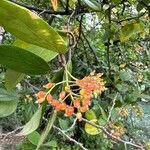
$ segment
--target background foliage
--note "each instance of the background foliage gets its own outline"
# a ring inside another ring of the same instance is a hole
[[[15,149],[22,150],[35,149],[41,139],[41,134],[45,128],[50,117],[53,113],[52,107],[48,106],[39,109],[36,100],[35,94],[50,80],[54,82],[58,82],[63,80],[63,68],[60,72],[61,65],[58,53],[64,53],[68,61],[71,57],[72,65],[67,64],[70,71],[76,77],[80,79],[94,71],[104,73],[103,77],[106,82],[107,90],[95,99],[94,98],[89,113],[83,116],[89,120],[95,119],[97,124],[105,125],[107,119],[113,105],[114,105],[111,115],[111,122],[120,128],[116,132],[120,133],[121,128],[125,133],[120,137],[125,140],[144,145],[145,149],[149,149],[150,141],[150,119],[149,102],[150,98],[149,94],[150,80],[149,63],[150,57],[149,46],[150,48],[149,35],[150,23],[149,19],[150,15],[150,5],[149,0],[124,0],[126,1],[118,0],[60,0],[56,6],[48,0],[31,0],[17,0],[13,2],[27,8],[35,13],[28,12],[27,10],[17,8],[14,6],[8,8],[6,0],[0,1],[0,24],[4,29],[0,35],[2,38],[0,48],[0,132],[7,133],[27,124],[21,132],[28,137],[17,145],[2,145],[7,149],[10,147]],[[125,145],[118,142],[114,142],[101,132],[97,134],[99,131],[95,128],[88,125],[83,122],[77,121],[71,130],[67,132],[70,137],[81,143],[88,149],[99,149],[103,150],[114,149],[134,149],[131,145]],[[44,134],[46,141],[42,145],[42,149],[59,149],[76,150],[81,148],[66,138],[62,133],[52,129],[46,138],[45,132]],[[75,117],[65,117],[62,113],[58,113],[54,124],[63,130],[67,130],[74,122]],[[67,52],[67,44],[72,51]],[[114,103],[114,98],[117,93],[117,98]],[[68,32],[71,33],[68,40]],[[21,48],[21,54],[17,53]],[[44,113],[41,109],[45,109]]]

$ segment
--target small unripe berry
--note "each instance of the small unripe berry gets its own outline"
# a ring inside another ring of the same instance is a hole
[[[65,91],[68,92],[70,91],[70,86],[65,86]]]
[[[82,115],[79,111],[76,115],[77,119],[81,120],[82,116]]]

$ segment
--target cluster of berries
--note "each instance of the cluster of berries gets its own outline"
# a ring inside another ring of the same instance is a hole
[[[67,84],[67,85],[64,90],[65,91],[60,92],[59,95],[58,99],[56,99],[48,92],[41,91],[37,93],[38,100],[38,103],[42,103],[46,99],[48,103],[54,107],[56,111],[65,111],[65,116],[70,116],[77,112],[76,115],[79,120],[82,116],[82,113],[86,112],[91,104],[91,98],[94,97],[98,97],[96,96],[105,90],[106,90],[105,86],[105,83],[101,77],[103,75],[99,73],[99,74],[92,73],[88,76],[87,76],[80,80],[73,81],[74,85],[71,85]],[[50,89],[54,87],[56,85],[53,83],[49,83],[44,86],[43,87],[47,89]],[[66,104],[65,100],[69,95],[71,98],[71,103],[70,105]],[[72,86],[74,86],[78,87],[78,90],[76,90],[80,92],[74,93],[71,89]]]
[[[109,125],[109,129],[110,129],[112,135],[118,138],[119,138],[125,134],[125,130],[122,124],[117,123],[113,122],[112,121]]]

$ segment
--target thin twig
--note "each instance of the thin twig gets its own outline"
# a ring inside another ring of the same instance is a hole
[[[112,112],[114,108],[116,102],[117,96],[118,98],[118,93],[117,93],[114,98],[113,101],[112,107],[111,108],[109,112],[108,118],[107,119],[107,123],[106,124],[109,122],[112,114]]]
[[[74,121],[72,125],[70,125],[72,126],[67,129],[63,131],[66,132],[67,132],[73,129],[77,121],[77,117],[75,120],[74,118]]]
[[[142,145],[133,143],[129,141],[126,141],[117,137],[113,135],[108,131],[107,130],[104,126],[101,126],[94,123],[84,118],[81,119],[81,120],[97,128],[102,130],[107,136],[113,140],[115,140],[121,143],[128,145],[130,145],[141,150],[145,150],[144,146]]]
[[[73,142],[77,145],[81,147],[79,148],[82,148],[84,150],[88,150],[88,149],[84,147],[82,143],[80,143],[66,134],[63,130],[53,125],[53,128],[57,130],[63,134],[67,139]]]
[[[31,86],[32,91],[35,93],[37,92],[35,91],[40,91],[40,89],[31,84],[28,80],[24,80],[27,84],[30,88]]]
[[[46,9],[45,8],[44,14],[48,14],[59,15],[71,15],[73,11],[71,10],[69,10],[65,11],[67,10],[63,11],[53,11]],[[24,7],[30,10],[36,11],[39,12],[43,12],[43,9],[39,8],[29,5],[27,5],[23,3],[17,2],[13,0],[10,1],[16,4]],[[79,14],[89,13],[89,10],[87,9],[77,9],[76,12],[77,16]]]
[[[19,127],[12,131],[5,134],[0,134],[3,136],[3,140],[5,140],[9,135],[13,135],[19,130],[23,128],[23,126],[22,126],[20,127]]]

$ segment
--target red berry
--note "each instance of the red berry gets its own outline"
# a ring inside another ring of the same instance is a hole
[[[67,104],[62,103],[61,105],[60,103],[61,110],[65,110],[67,106],[65,105]]]
[[[80,101],[81,100],[77,99],[73,101],[73,104],[75,108],[79,108],[80,106]]]
[[[54,85],[55,84],[50,82],[42,87],[45,87],[43,88],[49,89],[53,87]]]
[[[47,100],[49,104],[51,104],[53,99],[52,95],[50,94],[47,95]]]
[[[37,100],[37,103],[41,103],[46,99],[43,98],[41,98]]]
[[[61,111],[61,104],[57,104],[59,105],[56,105],[55,110],[58,111],[56,112]]]
[[[89,109],[88,108],[87,106],[82,106],[84,107],[80,107],[80,112],[84,113],[85,112]]]
[[[55,106],[55,107],[59,105],[60,103],[58,100],[54,99],[53,99],[51,103],[51,105]]]
[[[85,97],[82,101],[82,105],[84,106],[88,106],[92,103],[91,102],[89,97]]]
[[[66,93],[67,92],[63,91],[59,94],[59,97],[60,99],[64,99],[66,95]]]
[[[74,108],[70,106],[68,106],[65,110],[65,116],[69,116],[73,115],[74,111]]]
[[[46,92],[42,91],[39,91],[36,95],[39,99],[42,98],[44,98],[46,96]]]

